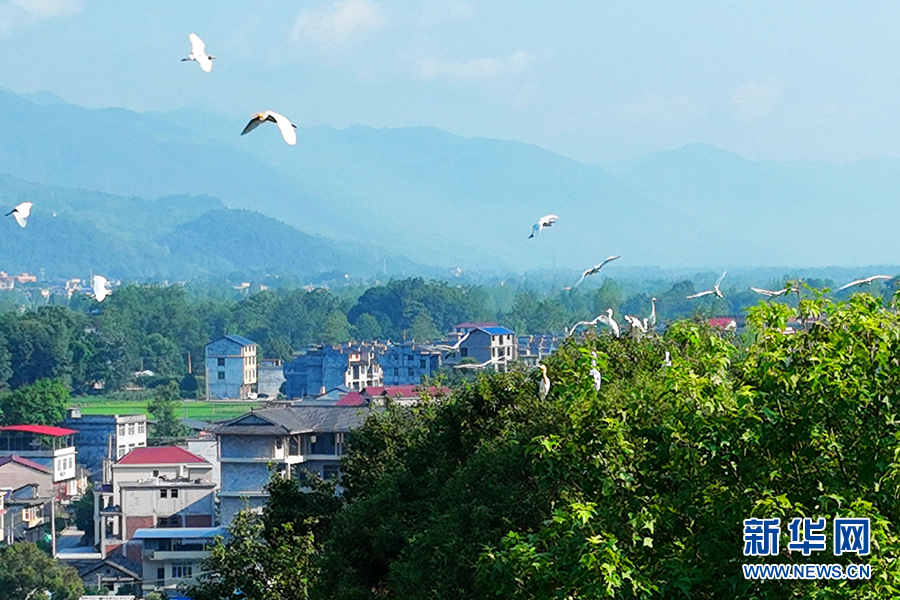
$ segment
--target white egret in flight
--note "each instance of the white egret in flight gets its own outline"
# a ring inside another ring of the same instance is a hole
[[[547,215],[540,218],[533,226],[531,236],[530,234],[529,239],[535,237],[535,235],[539,235],[543,228],[550,227],[560,218],[556,215]]]
[[[686,299],[692,299],[697,298],[711,294],[715,294],[718,298],[725,298],[721,292],[719,287],[727,272],[726,270],[718,279],[715,284],[713,289],[705,291],[695,294],[686,296]]]
[[[586,277],[597,273],[608,263],[621,257],[621,255],[615,255],[607,258],[602,262],[587,270],[583,272],[581,278],[576,285],[576,286],[580,284]]]
[[[297,141],[296,126],[292,124],[290,120],[278,113],[268,110],[267,111],[256,114],[242,131],[241,135],[245,135],[263,123],[267,121],[275,123],[278,127],[285,142],[291,145],[295,145]]]
[[[794,289],[786,287],[786,288],[777,291],[773,291],[759,288],[751,287],[750,289],[755,292],[762,295],[769,297],[775,297],[780,296],[789,292],[795,291]]]
[[[212,62],[216,57],[211,55],[207,55],[205,49],[205,44],[196,34],[192,33],[189,36],[191,47],[191,54],[186,58],[182,59],[182,62],[187,61],[196,61],[204,72],[210,73],[212,69]]]
[[[542,364],[538,366],[542,372],[542,378],[539,384],[539,395],[542,400],[545,399],[548,394],[550,389],[551,383],[547,375],[547,369],[545,365]]]
[[[869,284],[876,280],[886,280],[893,279],[893,277],[884,275],[876,275],[865,278],[856,280],[844,285],[837,290],[841,291],[850,287],[858,285]]]
[[[498,359],[492,358],[487,361],[483,363],[467,363],[454,365],[454,369],[481,369],[486,367],[492,364],[500,364],[506,361],[504,356]]]
[[[102,302],[107,296],[111,294],[111,291],[107,289],[108,280],[104,277],[99,275],[92,275],[92,289],[94,297],[98,302]]]
[[[33,206],[33,202],[22,202],[16,206],[13,210],[6,214],[5,216],[13,215],[16,221],[22,228],[26,227],[27,221]]]

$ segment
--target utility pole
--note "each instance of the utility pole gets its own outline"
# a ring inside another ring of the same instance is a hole
[[[57,551],[56,529],[55,516],[55,512],[56,492],[55,488],[53,494],[51,497],[51,543],[52,551],[51,556],[56,559]]]

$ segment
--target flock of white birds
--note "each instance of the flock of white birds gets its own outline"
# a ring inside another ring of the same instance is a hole
[[[240,134],[245,135],[260,125],[266,122],[271,122],[276,124],[285,142],[290,145],[296,145],[297,140],[296,127],[287,117],[270,110],[255,114]],[[205,44],[200,37],[192,32],[189,36],[191,50],[189,56],[181,61],[192,61],[197,62],[201,69],[208,74],[212,71],[212,61],[217,58],[206,53]],[[99,275],[92,275],[90,294],[100,303],[112,293],[107,279]],[[25,228],[33,207],[33,202],[22,202],[16,206],[4,216],[13,216],[20,227]]]

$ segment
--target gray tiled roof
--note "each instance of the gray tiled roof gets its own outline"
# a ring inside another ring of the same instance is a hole
[[[214,427],[211,430],[218,435],[277,435],[320,432],[346,432],[360,426],[371,412],[371,409],[356,407],[318,406],[301,406],[282,407],[256,410]]]

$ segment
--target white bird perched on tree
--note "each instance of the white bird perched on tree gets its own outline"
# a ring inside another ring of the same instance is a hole
[[[706,295],[713,294],[720,298],[725,298],[721,292],[719,287],[727,272],[726,270],[718,279],[715,284],[713,289],[705,291],[695,294],[686,296],[686,299],[692,299],[701,297]]]
[[[16,206],[13,210],[6,214],[5,216],[13,215],[16,221],[22,228],[26,227],[27,219],[30,215],[33,206],[33,202],[22,202]]]
[[[275,123],[278,127],[285,142],[291,145],[295,145],[297,141],[296,126],[292,124],[290,120],[278,113],[269,110],[256,114],[242,131],[241,135],[245,135],[266,121]]]
[[[669,350],[666,350],[665,353],[664,362],[664,366],[669,367],[671,366],[671,358]]]
[[[592,354],[591,368],[589,372],[592,377],[594,381],[593,388],[594,386],[595,391],[599,391],[602,383],[602,375],[597,368],[596,361],[597,355],[595,351],[591,351],[591,356]]]
[[[92,275],[92,289],[93,295],[98,302],[102,302],[106,297],[112,293],[111,291],[107,289],[108,280],[104,277],[99,275]]]
[[[540,218],[533,226],[531,234],[528,239],[530,239],[540,234],[543,228],[550,227],[560,218],[556,215],[547,215]]]
[[[608,263],[621,257],[621,255],[616,255],[606,258],[604,261],[585,271],[583,273],[581,277],[576,286],[580,284],[586,277],[597,273]]]
[[[893,279],[893,277],[884,275],[876,275],[865,278],[856,280],[844,285],[837,290],[841,291],[850,287],[858,285],[869,284],[877,280],[886,280]]]
[[[629,333],[635,338],[639,339],[647,333],[647,328],[646,319],[642,322],[640,318],[632,316],[626,315],[623,317],[629,326]]]
[[[656,306],[657,298],[651,297],[651,303],[652,309],[649,318],[648,323],[649,329],[655,329],[657,322],[657,313]]]
[[[613,309],[608,307],[606,315],[601,315],[597,317],[597,321],[606,324],[612,331],[617,338],[620,337],[620,330],[618,324],[613,317]]]
[[[192,33],[188,36],[191,44],[191,54],[186,58],[182,59],[182,62],[187,61],[196,61],[204,72],[210,73],[212,69],[212,61],[217,57],[206,54],[205,48],[205,44],[196,34]]]
[[[542,372],[542,376],[541,380],[539,384],[539,395],[542,400],[545,399],[549,392],[551,385],[551,383],[547,375],[547,369],[545,365],[542,364],[538,366]]]

